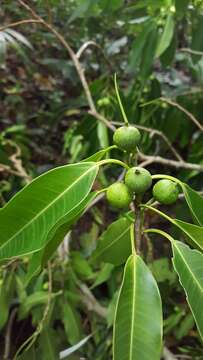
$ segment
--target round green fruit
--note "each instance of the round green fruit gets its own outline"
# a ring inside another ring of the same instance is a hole
[[[129,189],[135,193],[136,194],[142,194],[149,189],[152,183],[152,179],[151,175],[149,171],[141,167],[133,167],[128,170],[125,176],[125,183]]]
[[[124,183],[118,182],[117,182],[108,187],[106,194],[107,199],[108,201],[113,207],[121,209],[124,208],[128,207],[133,198],[128,188]]]
[[[153,188],[153,195],[155,199],[156,200],[162,204],[169,205],[175,203],[178,197],[179,193],[178,187],[176,183],[170,180],[166,179],[162,179],[155,184]]]
[[[138,129],[132,126],[122,126],[116,130],[114,134],[113,139],[114,144],[118,146],[118,148],[119,148],[128,152],[135,152],[136,150],[136,148],[140,141],[141,137],[141,135]]]

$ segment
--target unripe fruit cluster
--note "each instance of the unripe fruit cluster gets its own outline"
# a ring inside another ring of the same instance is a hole
[[[133,199],[137,195],[142,195],[151,187],[152,183],[152,177],[149,171],[141,167],[131,167],[126,173],[124,181],[125,183],[118,182],[111,185],[107,190],[106,196],[108,201],[113,207],[121,209],[129,206]],[[136,152],[137,144],[138,146],[141,136],[139,130],[132,126],[122,126],[115,131],[113,138],[114,143],[117,147],[130,153]],[[154,185],[153,190],[153,198],[161,203],[168,205],[173,203],[177,200],[179,192],[178,188],[176,183],[168,179],[164,179],[159,181]]]

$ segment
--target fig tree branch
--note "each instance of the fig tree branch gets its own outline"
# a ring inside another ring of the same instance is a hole
[[[195,170],[199,172],[203,172],[203,165],[196,164],[190,163],[183,161],[177,161],[163,158],[159,156],[155,156],[145,155],[143,153],[139,152],[138,156],[141,161],[151,161],[151,163],[157,163],[172,167],[174,167],[178,169],[182,168],[184,169]]]

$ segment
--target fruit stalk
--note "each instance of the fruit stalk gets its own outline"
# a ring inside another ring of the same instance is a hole
[[[136,252],[139,256],[141,252],[141,247],[142,229],[142,213],[141,209],[139,205],[140,204],[140,200],[138,197],[138,199],[134,201],[135,213],[134,233],[135,235],[135,244]]]

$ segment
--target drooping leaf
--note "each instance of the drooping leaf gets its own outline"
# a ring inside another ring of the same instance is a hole
[[[46,360],[56,360],[58,357],[58,352],[57,335],[55,331],[51,329],[45,328],[41,334],[40,333],[39,342],[39,352],[38,357],[40,354],[41,359]]]
[[[185,199],[188,205],[192,215],[194,219],[199,225],[203,226],[203,197],[185,183],[182,183],[182,187],[185,197]]]
[[[144,206],[146,207],[153,211],[157,213],[161,216],[165,218],[170,222],[176,226],[184,232],[192,241],[194,246],[195,246],[203,250],[203,227],[202,227],[192,224],[176,219],[174,219],[167,215],[161,211],[153,207],[149,206]]]
[[[80,342],[69,348],[60,352],[60,359],[64,359],[78,350],[88,342],[88,341],[92,336],[93,335],[88,335],[88,336],[81,340]]]
[[[67,336],[68,342],[72,345],[79,342],[81,339],[81,335],[82,331],[81,328],[81,324],[79,315],[73,307],[68,303],[63,301],[61,305],[62,311],[62,317],[65,329]]]
[[[144,24],[142,31],[136,38],[133,44],[132,49],[130,53],[129,66],[129,71],[134,72],[138,69],[141,61],[142,57],[143,50],[146,45],[147,40],[148,36],[150,33],[154,28],[154,23],[152,23],[151,21]]]
[[[165,26],[157,47],[156,53],[156,57],[158,57],[164,53],[164,52],[169,46],[173,37],[174,27],[174,19],[172,14],[170,13],[167,18],[166,21]]]
[[[100,261],[110,263],[115,265],[119,265],[125,262],[131,252],[130,230],[130,226],[132,222],[129,218],[122,218],[109,225],[109,226],[106,230],[101,236],[98,240],[98,245],[92,256],[92,260],[94,263]]]
[[[6,259],[31,253],[39,250],[45,246],[49,232],[58,221],[65,216],[68,218],[69,213],[82,202],[91,190],[94,181],[98,171],[98,165],[92,162],[86,162],[59,167],[42,175],[37,178],[12,198],[4,208],[0,210],[0,230],[1,234],[0,245],[0,259]]]
[[[113,360],[160,360],[161,354],[162,330],[162,310],[160,294],[156,282],[151,273],[141,258],[135,255],[131,255],[127,261],[124,272],[124,275],[118,300],[115,318],[114,327],[113,352]]]
[[[148,35],[146,45],[143,50],[142,59],[140,67],[140,74],[141,78],[145,80],[150,74],[151,72],[154,61],[155,54],[157,45],[158,37],[158,31],[156,27],[154,27],[150,33]]]
[[[110,277],[112,273],[112,271],[114,267],[112,264],[108,264],[108,263],[104,265],[104,266],[98,274],[92,286],[91,285],[91,289],[92,289],[98,286],[107,281]]]
[[[188,303],[190,307],[196,322],[200,335],[203,339],[203,286],[203,254],[196,250],[190,249],[187,245],[182,243],[178,241],[172,241],[173,255],[173,263],[175,270],[178,274],[181,283],[185,291],[187,298]]]

